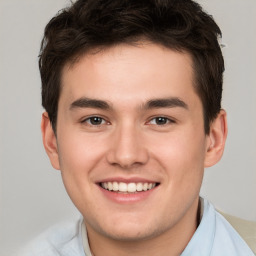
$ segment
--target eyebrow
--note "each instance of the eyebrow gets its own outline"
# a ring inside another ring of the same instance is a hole
[[[70,106],[70,110],[72,110],[78,108],[93,108],[107,110],[111,108],[109,104],[105,101],[96,99],[92,99],[84,97],[83,97],[74,101]]]
[[[176,97],[169,97],[171,98],[167,98],[153,99],[148,101],[143,108],[147,109],[158,108],[167,108],[180,107],[186,109],[188,109],[188,105],[183,101],[180,99]]]
[[[165,108],[169,108],[180,107],[186,109],[188,109],[188,105],[183,101],[180,99],[176,97],[169,97],[171,98],[166,98],[152,99],[143,104],[142,107],[144,109]],[[105,101],[97,99],[93,99],[85,97],[83,97],[74,101],[70,106],[70,110],[71,110],[79,108],[94,108],[98,109],[107,110],[111,109],[111,106]]]

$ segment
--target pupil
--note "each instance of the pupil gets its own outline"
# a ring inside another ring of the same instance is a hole
[[[166,124],[167,121],[166,118],[162,117],[158,117],[156,120],[156,123],[160,125]]]
[[[97,125],[101,124],[102,120],[102,118],[98,117],[93,117],[91,118],[91,122],[93,125]]]

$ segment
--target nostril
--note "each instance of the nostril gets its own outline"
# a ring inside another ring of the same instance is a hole
[[[147,150],[143,147],[138,147],[134,148],[130,147],[120,147],[121,146],[114,148],[114,147],[108,152],[107,157],[107,161],[112,165],[120,167],[123,169],[128,169],[143,165],[144,164],[149,160],[149,156]]]

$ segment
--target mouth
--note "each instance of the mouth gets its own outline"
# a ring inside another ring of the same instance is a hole
[[[135,182],[128,183],[113,181],[115,182],[103,182],[98,184],[104,189],[113,192],[121,193],[130,194],[138,193],[148,191],[153,189],[160,184],[158,183],[154,183],[146,182],[142,183],[142,182],[135,183]]]

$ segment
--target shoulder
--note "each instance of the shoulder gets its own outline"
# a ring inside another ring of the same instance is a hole
[[[215,215],[215,233],[213,245],[212,250],[212,255],[219,255],[217,256],[227,255],[224,253],[229,253],[229,255],[246,256],[252,256],[254,255],[248,245],[235,229],[232,226],[221,214],[214,209]]]
[[[83,255],[81,232],[82,219],[80,216],[79,218],[73,219],[68,221],[62,222],[56,225],[45,231],[40,235],[28,244],[21,252],[18,256],[52,256],[63,255],[61,256],[68,255]]]
[[[248,245],[256,255],[256,222],[252,221],[245,220],[228,214],[218,211],[220,215],[222,215],[225,219],[236,231]]]
[[[217,256],[225,256],[229,255],[236,256],[254,256],[254,254],[246,243],[236,231],[222,215],[216,211],[213,205],[205,199],[201,198],[202,217],[199,225],[196,231],[183,253],[182,256],[202,256],[206,255]]]

